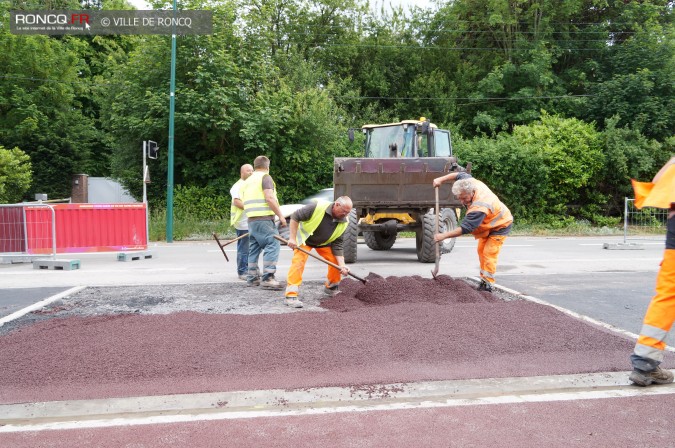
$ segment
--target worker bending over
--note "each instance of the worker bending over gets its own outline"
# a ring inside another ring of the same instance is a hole
[[[328,266],[327,280],[324,286],[324,292],[331,295],[336,292],[343,275],[348,275],[349,270],[345,265],[343,251],[343,240],[342,236],[348,225],[348,216],[352,208],[352,200],[346,196],[342,196],[333,202],[319,201],[305,206],[292,214],[289,229],[290,233],[288,245],[294,252],[290,268],[287,277],[287,286],[285,292],[285,305],[299,308],[304,305],[298,298],[303,273],[308,255],[295,248],[300,247],[308,251],[315,249],[320,256],[329,261],[340,266],[341,270]]]
[[[452,187],[452,192],[468,210],[459,227],[434,236],[435,241],[439,243],[445,239],[457,237],[471,232],[478,241],[477,249],[480,265],[480,272],[481,282],[478,289],[490,292],[495,281],[495,275],[498,256],[504,241],[512,229],[513,218],[510,211],[486,185],[465,172],[453,172],[433,180],[433,186],[438,187],[443,183],[449,181],[455,181]]]
[[[661,368],[659,365],[664,359],[665,340],[675,320],[675,157],[672,157],[661,169],[653,179],[651,183],[632,181],[635,195],[635,205],[639,210],[643,207],[651,207],[668,209],[666,241],[664,254],[656,280],[656,292],[651,301],[644,317],[642,328],[631,358],[633,370],[629,376],[630,381],[639,386],[648,386],[652,384],[667,384],[673,382],[674,376],[672,372]]]

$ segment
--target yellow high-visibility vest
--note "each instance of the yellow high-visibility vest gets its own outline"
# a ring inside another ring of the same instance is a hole
[[[262,171],[254,171],[249,178],[246,179],[241,188],[241,194],[244,205],[244,210],[246,213],[248,218],[264,216],[272,216],[276,214],[274,212],[269,206],[266,201],[262,186],[263,177],[269,173]],[[274,189],[274,198],[276,201],[276,188],[273,181]]]
[[[234,201],[235,198],[232,198],[231,205],[231,215],[230,224],[233,226],[238,222],[244,212],[245,211],[239,208],[240,207],[235,206]],[[233,186],[239,186],[239,192],[240,200],[242,195],[241,191],[244,180],[240,178]]]
[[[306,240],[313,234],[320,224],[327,209],[331,204],[330,202],[319,200],[311,217],[308,221],[300,222],[299,224],[297,237],[298,245],[303,245]],[[324,246],[327,245],[342,235],[348,226],[348,222],[338,222],[334,231],[327,241],[323,242],[320,246]]]

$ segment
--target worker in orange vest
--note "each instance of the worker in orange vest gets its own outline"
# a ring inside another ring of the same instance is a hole
[[[512,228],[513,218],[510,211],[486,185],[465,172],[453,172],[432,180],[435,188],[448,181],[455,181],[452,187],[452,192],[462,203],[467,209],[466,215],[458,228],[434,235],[435,242],[439,243],[445,239],[457,237],[464,234],[471,233],[479,241],[477,250],[480,264],[480,274],[481,282],[478,289],[491,292],[494,283],[498,256],[505,240]]]
[[[669,210],[667,222],[666,245],[664,255],[656,281],[656,295],[652,298],[645,315],[642,328],[633,353],[630,358],[633,368],[629,378],[635,385],[646,386],[653,384],[667,384],[673,382],[674,376],[672,372],[661,368],[659,364],[663,361],[663,352],[666,346],[664,341],[675,320],[675,157],[672,157],[660,170],[653,179],[651,183],[645,183],[632,180],[635,197],[635,206],[639,209],[643,207],[664,208]]]

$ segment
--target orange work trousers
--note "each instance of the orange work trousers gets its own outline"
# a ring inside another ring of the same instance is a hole
[[[675,249],[666,249],[656,281],[656,294],[652,299],[645,315],[642,328],[634,352],[634,366],[643,370],[650,370],[663,360],[663,351],[666,345],[664,341],[675,320]],[[648,365],[636,365],[636,359],[648,363]]]
[[[309,255],[299,250],[295,250],[293,256],[291,264],[287,277],[287,286],[285,292],[285,296],[289,298],[297,298],[299,293],[299,289],[302,283],[302,277],[305,265]],[[300,248],[310,251],[314,248],[321,257],[337,265],[336,257],[333,254],[330,246],[317,247],[313,248],[303,244]],[[328,268],[326,287],[331,287],[339,284],[342,278],[340,270],[330,266]]]
[[[489,235],[487,238],[478,238],[478,245],[477,250],[480,266],[480,277],[491,284],[495,282],[495,276],[498,258],[498,257],[507,235]]]

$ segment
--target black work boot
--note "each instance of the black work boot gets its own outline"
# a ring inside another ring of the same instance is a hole
[[[480,291],[492,292],[493,290],[492,285],[488,282],[484,280],[481,280],[481,282],[477,289]]]
[[[338,293],[338,285],[333,285],[329,287],[324,285],[324,289],[323,290],[324,294],[328,295],[329,296],[333,296]]]
[[[634,369],[629,376],[629,380],[639,386],[648,386],[652,384],[665,384],[672,383],[674,379],[673,373],[658,366],[653,371],[645,371],[637,369]]]

